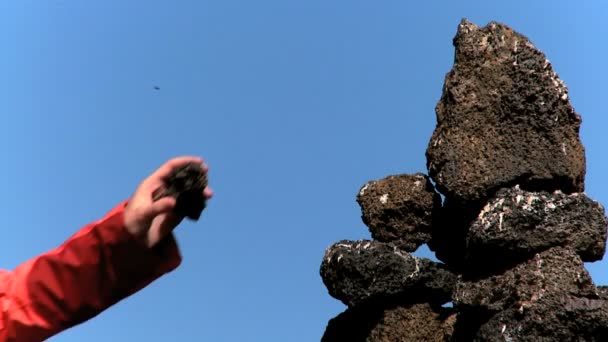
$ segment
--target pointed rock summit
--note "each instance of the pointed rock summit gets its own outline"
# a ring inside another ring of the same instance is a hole
[[[453,68],[446,76],[441,98],[436,107],[437,123],[426,152],[428,172],[440,192],[460,202],[474,202],[486,199],[499,189],[519,184],[522,188],[554,190],[559,190],[568,193],[584,191],[585,163],[584,149],[579,137],[581,118],[570,105],[567,87],[554,71],[550,62],[526,37],[501,24],[494,22],[481,29],[467,20],[463,20],[459,25],[454,41],[455,57]]]

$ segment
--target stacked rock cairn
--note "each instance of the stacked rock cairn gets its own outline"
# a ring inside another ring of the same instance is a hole
[[[583,263],[602,260],[605,252],[607,220],[603,206],[583,193],[586,165],[584,148],[579,137],[581,118],[569,103],[568,90],[545,56],[523,35],[502,24],[493,22],[481,28],[463,18],[454,37],[455,57],[453,68],[446,76],[441,98],[436,107],[437,124],[426,151],[428,173],[393,175],[364,184],[357,196],[363,220],[371,232],[373,240],[339,241],[327,249],[319,272],[330,294],[349,308],[329,322],[321,341],[608,341],[608,289],[594,284]],[[422,244],[427,244],[441,263],[410,255]]]

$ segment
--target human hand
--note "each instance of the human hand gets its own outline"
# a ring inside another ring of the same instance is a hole
[[[184,217],[173,212],[176,202],[175,198],[171,197],[163,197],[155,201],[153,197],[156,190],[164,185],[164,181],[171,173],[175,169],[190,163],[196,163],[202,166],[203,172],[208,173],[208,168],[201,158],[195,157],[187,156],[185,157],[180,157],[169,160],[147,178],[141,182],[134,194],[129,201],[123,213],[125,226],[128,232],[130,233],[148,247],[152,247],[169,235],[178,224],[182,221]],[[212,190],[207,187],[204,191],[203,196],[207,199],[211,198],[213,194]]]

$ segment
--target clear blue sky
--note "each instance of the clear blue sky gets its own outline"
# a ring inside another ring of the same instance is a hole
[[[602,1],[521,1],[500,2],[313,0],[130,1],[4,0],[0,4],[0,131],[3,234],[0,240],[0,267],[8,269],[59,244],[83,225],[98,218],[132,193],[138,182],[169,157],[185,154],[202,155],[211,166],[210,181],[217,193],[199,223],[184,223],[177,233],[185,261],[178,270],[88,322],[50,340],[57,342],[96,341],[319,341],[328,320],[344,310],[344,306],[328,295],[318,271],[325,248],[340,239],[370,238],[354,199],[363,183],[392,174],[426,171],[424,153],[435,124],[434,108],[453,60],[452,39],[463,16],[480,26],[497,19],[526,35],[546,54],[570,90],[571,101],[583,118],[582,137],[587,153],[587,193],[594,199],[608,205],[608,183],[601,181],[608,172],[605,149],[608,145],[606,104],[608,2]],[[588,265],[597,284],[608,284],[608,262]]]

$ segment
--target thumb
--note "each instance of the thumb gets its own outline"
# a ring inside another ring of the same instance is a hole
[[[152,221],[151,226],[148,232],[148,244],[150,248],[154,246],[168,236],[178,224],[182,221],[183,217],[180,216],[173,213],[167,213],[156,216]]]

